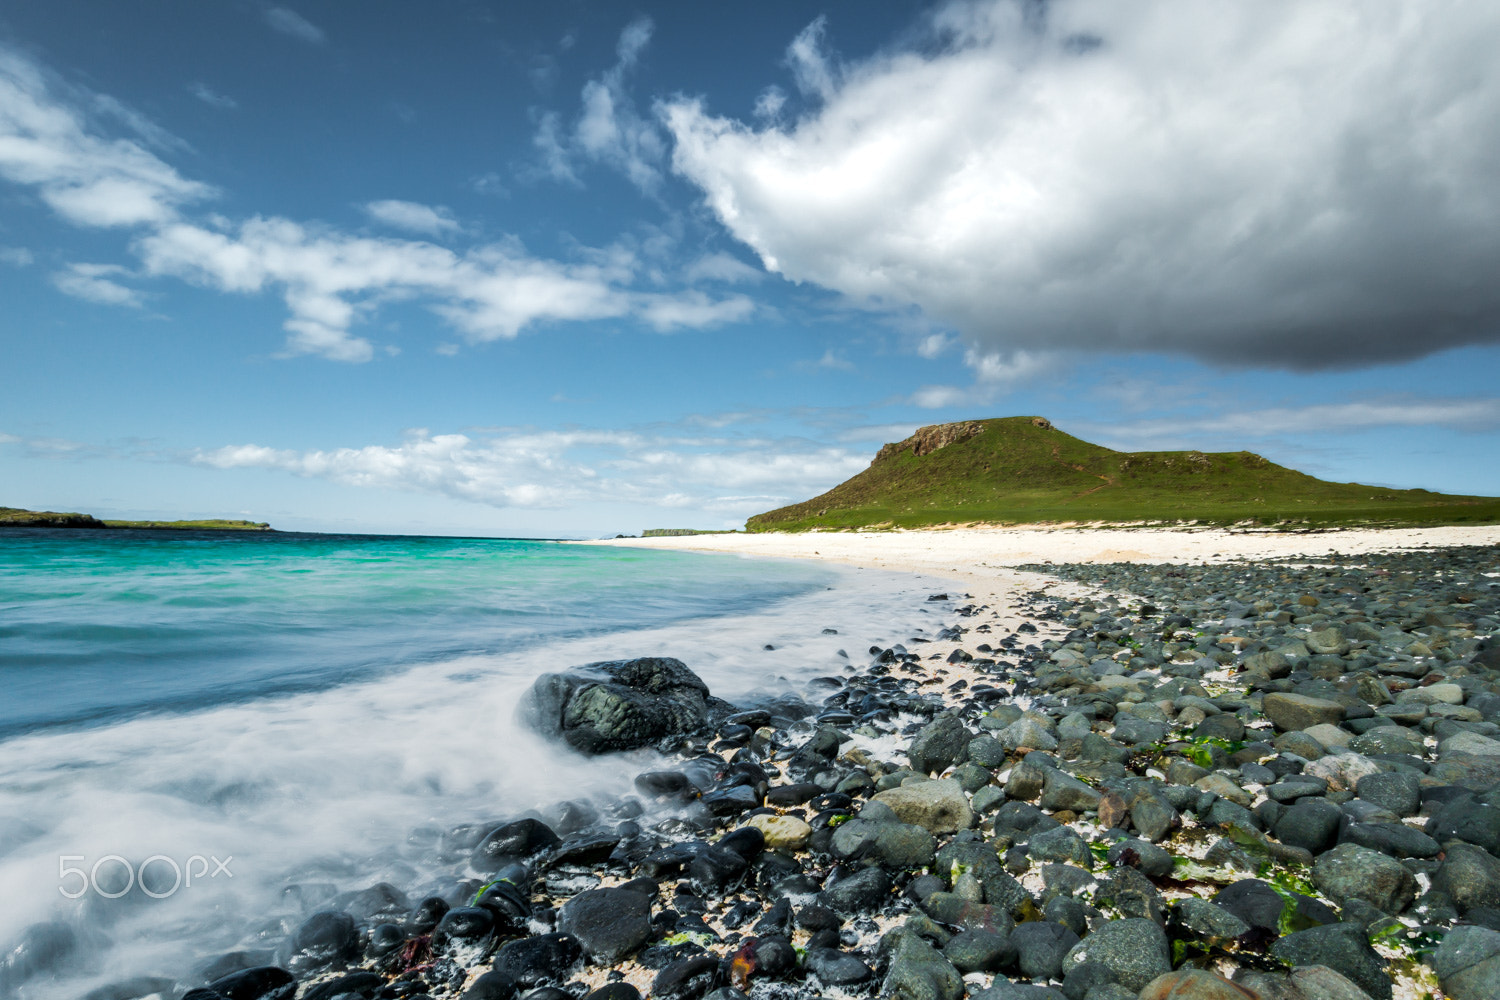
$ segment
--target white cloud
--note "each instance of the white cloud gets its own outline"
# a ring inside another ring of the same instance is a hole
[[[798,90],[805,95],[825,99],[833,95],[836,89],[836,74],[828,56],[823,52],[827,22],[826,16],[820,15],[797,35],[787,49],[786,60],[793,73]],[[772,112],[779,109],[779,103]]]
[[[820,493],[867,466],[869,456],[798,440],[741,441],[581,429],[558,431],[511,431],[487,437],[412,431],[401,444],[303,451],[248,444],[197,452],[193,462],[218,468],[265,468],[357,487],[434,493],[498,507],[550,508],[594,501],[623,502],[751,513]]]
[[[460,231],[461,227],[450,210],[443,206],[430,206],[414,202],[389,199],[372,202],[365,205],[363,209],[372,220],[395,228],[427,235],[439,236]]]
[[[953,344],[953,338],[946,334],[940,333],[934,333],[923,337],[919,342],[916,348],[917,355],[927,359],[933,359],[939,356]]]
[[[856,367],[853,363],[836,353],[833,349],[829,347],[820,358],[815,360],[797,362],[796,367],[805,370],[816,370],[820,369],[829,370],[852,371]]]
[[[640,115],[625,83],[651,37],[654,23],[642,16],[625,27],[617,44],[617,62],[597,79],[589,80],[582,89],[580,110],[570,133],[565,131],[559,116],[553,111],[541,116],[533,142],[541,155],[544,171],[555,179],[577,184],[576,160],[583,159],[616,168],[642,191],[653,192],[659,187],[666,146],[656,125]]]
[[[427,296],[433,309],[473,343],[513,338],[535,323],[635,317],[660,330],[709,327],[746,318],[755,308],[743,295],[716,300],[698,292],[648,293],[631,289],[636,263],[628,253],[596,253],[583,262],[570,263],[534,258],[516,241],[487,245],[460,254],[427,242],[354,236],[336,230],[309,227],[281,218],[255,218],[227,232],[187,223],[172,224],[137,241],[136,247],[148,274],[173,276],[228,292],[257,293],[269,287],[281,291],[291,315],[287,322],[287,354],[312,354],[339,361],[362,362],[373,357],[373,344],[350,329],[389,297]]]
[[[772,85],[764,90],[758,97],[754,106],[753,113],[757,118],[771,120],[777,119],[786,103],[786,94],[778,87]]]
[[[42,198],[70,221],[82,225],[131,225],[141,230],[130,244],[148,278],[170,276],[227,292],[251,295],[272,289],[283,297],[289,311],[285,355],[314,355],[345,362],[364,362],[375,357],[376,346],[353,330],[389,300],[418,298],[472,343],[512,337],[541,323],[631,318],[659,331],[711,327],[749,318],[756,306],[744,295],[713,296],[671,281],[627,247],[577,248],[571,261],[533,257],[516,239],[506,239],[459,253],[421,240],[359,236],[321,225],[261,216],[238,222],[214,215],[198,222],[179,215],[178,205],[212,190],[185,178],[133,140],[108,138],[76,108],[81,103],[100,108],[144,137],[152,128],[110,99],[92,94],[68,102],[56,92],[68,89],[28,61],[0,47],[0,176],[39,188]],[[140,294],[113,279],[132,272],[115,265],[72,265],[52,278],[61,291],[97,302],[138,306]],[[375,221],[436,237],[461,230],[447,208],[388,199],[364,206]],[[640,22],[621,37],[620,65],[630,66],[649,36],[649,22]],[[656,242],[647,241],[640,253],[659,253]],[[170,147],[169,136],[151,142]]]
[[[754,126],[710,114],[698,101],[677,98],[660,109],[674,142],[672,167],[702,189],[710,209],[774,271],[872,305],[911,306],[955,327],[981,352],[1060,349],[1159,350],[1274,367],[1339,367],[1412,356],[1500,336],[1500,188],[1493,182],[1500,139],[1499,6],[1484,0],[1457,0],[1438,9],[1347,0],[1282,6],[1256,2],[1119,4],[1112,0],[975,0],[940,7],[917,42],[835,69],[824,52],[821,20],[799,35],[787,55],[800,89],[823,100],[797,121]]]
[[[13,182],[36,188],[43,202],[75,225],[106,227],[161,223],[174,218],[179,205],[211,196],[211,187],[186,179],[135,140],[102,137],[78,106],[85,103],[129,124],[135,132],[153,135],[147,141],[161,145],[160,131],[115,101],[96,95],[83,95],[70,103],[56,97],[53,82],[38,67],[13,52],[0,48],[0,175]]]
[[[125,268],[115,265],[75,263],[51,275],[52,283],[61,291],[71,296],[101,304],[140,307],[141,301],[139,292],[110,279],[130,273]]]
[[[200,80],[189,85],[188,89],[191,94],[199,100],[212,107],[223,110],[232,110],[238,107],[238,102],[233,98],[214,91]]]
[[[974,372],[976,382],[968,387],[937,385],[924,386],[911,396],[910,403],[926,408],[940,408],[970,404],[987,404],[1019,387],[1033,382],[1058,368],[1062,361],[1054,354],[1030,351],[986,352],[970,349],[965,352],[964,364]]]
[[[325,40],[325,34],[322,29],[308,21],[296,12],[284,7],[270,7],[265,12],[265,19],[268,25],[278,32],[308,44],[322,44]]]
[[[726,253],[718,252],[700,257],[685,269],[684,276],[689,283],[695,283],[701,281],[716,281],[728,283],[755,283],[764,279],[765,273],[749,265]]]
[[[1261,409],[1201,416],[1191,414],[1098,426],[1092,432],[1117,442],[1126,441],[1162,447],[1197,436],[1209,435],[1238,440],[1280,436],[1352,432],[1391,427],[1444,427],[1465,432],[1500,429],[1500,398],[1418,399],[1398,396],[1371,400]]]
[[[22,247],[0,247],[0,263],[15,267],[25,267],[31,265],[34,261],[34,256],[30,250]]]

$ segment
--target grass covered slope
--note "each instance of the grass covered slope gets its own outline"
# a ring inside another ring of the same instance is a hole
[[[1039,417],[1012,417],[923,427],[905,441],[883,446],[869,468],[817,498],[749,518],[749,531],[925,526],[960,523],[1112,522],[1172,522],[1415,525],[1495,522],[1500,519],[1500,500],[1326,482],[1275,464],[1254,453],[1118,452],[1070,436]]]
[[[272,531],[267,523],[242,520],[218,519],[166,521],[99,520],[90,515],[72,512],[65,513],[0,507],[0,527],[39,527],[113,529],[215,530],[226,531]]]

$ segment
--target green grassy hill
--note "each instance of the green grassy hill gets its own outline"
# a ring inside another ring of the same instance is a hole
[[[817,498],[749,518],[749,531],[926,526],[965,523],[1107,522],[1240,523],[1307,525],[1425,525],[1500,522],[1500,498],[1471,497],[1326,482],[1272,463],[1255,453],[1117,452],[1070,436],[1039,417],[1012,417],[923,427],[905,441],[883,446],[869,468]]]
[[[227,531],[272,531],[267,523],[238,520],[219,519],[168,521],[99,520],[90,515],[73,512],[34,511],[16,508],[0,507],[0,526],[108,529],[220,530]]]

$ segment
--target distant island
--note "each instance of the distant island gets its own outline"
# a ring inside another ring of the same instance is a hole
[[[930,527],[942,525],[1083,522],[1114,524],[1237,524],[1290,527],[1422,526],[1500,522],[1500,498],[1453,495],[1328,482],[1278,465],[1252,452],[1208,453],[1194,451],[1118,452],[1066,434],[1042,416],[1020,416],[926,426],[901,442],[884,445],[867,469],[814,499],[750,517],[748,532]]]
[[[78,529],[137,529],[235,531],[273,531],[268,523],[243,520],[219,519],[164,521],[101,520],[87,514],[72,512],[35,511],[17,508],[0,507],[0,527],[36,527]]]

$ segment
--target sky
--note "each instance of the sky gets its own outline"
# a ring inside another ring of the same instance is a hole
[[[1500,6],[1486,0],[1418,4],[1044,0],[683,3],[320,2],[58,0],[0,5],[0,504],[119,517],[246,517],[297,530],[586,538],[658,527],[733,528],[752,514],[812,497],[865,468],[879,446],[932,423],[1025,413],[1113,449],[1251,450],[1324,479],[1500,496]]]

